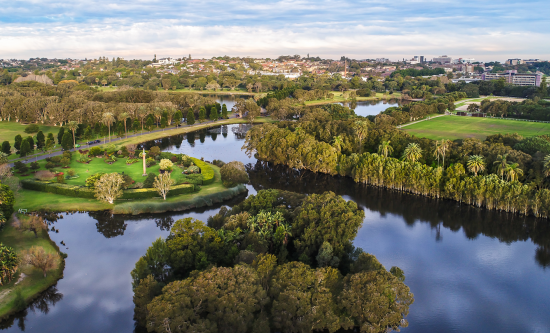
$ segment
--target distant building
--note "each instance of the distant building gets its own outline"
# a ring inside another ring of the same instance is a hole
[[[453,60],[453,63],[458,64],[470,64],[474,62],[476,60],[473,58],[458,58]]]
[[[546,60],[534,59],[526,59],[528,60],[523,60],[523,63],[530,65],[532,65],[536,63],[545,61]]]
[[[532,74],[524,73],[517,73],[517,70],[508,70],[503,73],[484,73],[481,78],[485,81],[496,80],[501,78],[505,79],[507,83],[520,86],[540,86],[542,78],[542,73],[536,73]]]
[[[391,61],[389,59],[385,58],[376,58],[376,60],[375,58],[376,62],[385,63],[390,63]]]
[[[452,63],[453,59],[453,58],[446,55],[444,55],[442,56],[433,58],[433,62],[437,62],[443,64],[448,64]]]
[[[508,59],[505,63],[505,64],[510,65],[518,65],[523,64],[523,60],[519,59]]]

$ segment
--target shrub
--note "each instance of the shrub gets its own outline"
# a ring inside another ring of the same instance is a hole
[[[178,157],[177,156],[173,156],[169,159],[174,163],[177,163],[178,161]]]
[[[61,183],[65,183],[65,181],[63,173],[59,173],[56,177],[57,177],[57,182],[63,184]]]
[[[125,189],[129,188],[134,182],[134,181],[129,175],[123,174],[123,179],[124,183],[122,184],[122,188]]]
[[[200,169],[201,175],[202,173],[204,177],[203,184],[206,185],[213,183],[215,179],[215,175],[214,171],[211,166],[207,163],[203,161],[193,158],[191,158],[192,160]]]
[[[181,162],[184,167],[189,168],[187,167],[191,166],[192,162],[191,158],[187,155],[181,155]]]
[[[53,180],[51,179],[55,178],[55,174],[47,170],[40,170],[35,173],[34,177],[39,180],[46,181]]]
[[[55,168],[56,164],[52,162],[48,162],[45,164],[45,168],[47,169],[51,169]]]
[[[63,158],[68,158],[70,160],[72,156],[71,152],[67,151],[64,151],[62,155]]]
[[[73,185],[54,183],[46,183],[28,179],[21,180],[21,184],[24,189],[39,191],[57,194],[74,197],[89,198],[95,198],[95,194],[93,190],[86,187]]]
[[[89,152],[89,156],[98,156],[103,154],[103,150],[99,147],[95,146],[97,147],[92,147]]]
[[[65,166],[65,167],[69,165],[71,161],[70,160],[70,159],[65,157],[61,159],[60,163],[64,166]]]
[[[156,165],[156,161],[152,158],[147,158],[146,161],[146,166],[149,167]]]
[[[198,185],[202,185],[203,183],[203,175],[201,174],[187,174],[189,175],[185,175],[182,179],[182,183],[186,183]]]
[[[200,168],[196,166],[190,166],[187,170],[189,173],[196,174],[200,173]]]
[[[82,155],[78,161],[79,162],[83,163],[87,163],[91,161],[92,159],[89,157],[85,155],[83,155],[83,157]]]
[[[70,169],[67,171],[68,177],[75,177],[76,173],[75,170],[71,169]]]
[[[175,155],[169,152],[161,152],[159,155],[161,159],[170,159]]]
[[[28,172],[29,169],[27,165],[23,163],[19,168],[19,172],[23,174],[26,174],[24,173]]]
[[[140,159],[131,158],[127,158],[129,159],[126,159],[126,164],[131,164],[136,163],[140,161]]]
[[[94,188],[97,181],[98,180],[99,180],[104,173],[97,173],[90,175],[86,180],[85,184],[87,187]]]
[[[22,162],[20,161],[16,161],[18,162],[15,162],[13,167],[14,169],[19,171],[21,167],[23,167],[25,164]]]
[[[30,163],[30,168],[33,170],[37,170],[41,167],[40,166],[38,162],[34,162]]]
[[[117,159],[114,155],[112,156],[106,156],[104,159],[104,161],[107,163],[111,163],[109,164],[116,162],[117,160]]]
[[[31,124],[27,126],[24,131],[26,133],[35,133],[39,131],[40,130],[38,125],[36,124]]]
[[[224,162],[220,160],[215,160],[217,159],[213,160],[212,164],[213,164],[221,168],[224,164],[225,166],[225,162]]]
[[[234,161],[226,164],[220,169],[221,177],[223,185],[227,187],[233,187],[239,184],[244,183],[248,183],[249,179],[245,168],[243,162]]]
[[[161,155],[160,154],[160,148],[157,146],[155,146],[151,148],[149,152],[149,156],[153,157]]]
[[[170,171],[171,171],[173,167],[173,163],[168,159],[162,159],[159,164],[161,170]]]
[[[143,187],[146,188],[151,188],[153,187],[156,176],[154,173],[149,173],[147,177],[143,183]]]
[[[61,158],[62,160],[61,156],[55,156],[51,158],[51,161],[57,165],[60,164]]]

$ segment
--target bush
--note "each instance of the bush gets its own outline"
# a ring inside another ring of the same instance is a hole
[[[221,176],[223,185],[227,187],[233,187],[241,183],[248,183],[249,179],[245,168],[243,162],[234,161],[226,164],[220,169]]]
[[[13,206],[15,202],[15,198],[13,193],[9,186],[2,184],[0,184],[0,211],[2,211],[4,216],[5,217],[10,218],[14,210]]]
[[[122,188],[124,189],[128,189],[134,182],[134,180],[128,175],[124,174],[122,175],[123,177],[124,183],[122,184]]]
[[[117,161],[117,158],[113,155],[111,156],[106,156],[104,159],[105,162],[111,164]]]
[[[57,165],[60,164],[62,157],[60,156],[55,156],[51,158],[51,161]]]
[[[147,158],[146,161],[146,166],[149,167],[156,165],[156,161],[152,158]]]
[[[103,154],[103,150],[99,147],[95,146],[97,147],[92,147],[89,152],[89,156],[98,156]]]
[[[220,160],[215,160],[217,159],[213,160],[212,164],[213,164],[221,168],[224,164],[225,166],[225,162],[224,162]]]
[[[149,173],[147,177],[143,183],[143,187],[146,188],[153,188],[153,186],[156,176],[154,173]]]
[[[71,177],[75,177],[76,173],[75,170],[71,169],[70,168],[67,172],[67,176],[73,178]]]
[[[90,175],[86,180],[85,185],[90,188],[94,188],[96,183],[101,177],[104,173],[97,173]]]
[[[61,159],[60,163],[64,166],[66,167],[67,166],[71,163],[70,159],[65,157]]]
[[[33,180],[29,179],[21,180],[21,184],[24,189],[39,191],[57,194],[74,197],[88,198],[92,199],[95,198],[95,193],[93,190],[86,187],[73,185],[54,183],[47,183]]]
[[[38,162],[34,162],[30,163],[30,168],[33,170],[37,170],[41,167],[40,166]]]
[[[70,160],[72,156],[71,152],[67,151],[64,151],[62,155],[63,158],[66,158]]]
[[[162,159],[159,164],[161,170],[170,171],[171,171],[173,167],[173,163],[168,159]]]
[[[51,169],[55,168],[56,164],[52,162],[48,162],[45,164],[45,168],[47,169]]]
[[[149,156],[154,157],[159,156],[160,154],[160,148],[157,146],[155,146],[151,148],[149,152]]]
[[[55,174],[47,170],[40,170],[35,173],[34,177],[39,180],[46,181],[53,180],[51,179],[55,178]]]
[[[140,161],[140,159],[136,159],[134,159],[130,158],[126,159],[126,164],[131,164],[136,163]]]
[[[192,165],[194,166],[190,166],[186,171],[187,171],[192,174],[199,174],[200,172],[200,168],[196,166]]]
[[[26,127],[24,131],[26,133],[36,133],[40,130],[38,125],[36,124],[31,124],[27,126]]]
[[[63,173],[59,173],[56,177],[57,177],[57,182],[61,184],[64,183],[65,183],[65,179]]]
[[[202,185],[203,183],[203,175],[201,174],[187,174],[189,175],[185,175],[182,179],[182,183],[186,183],[198,185]]]
[[[188,168],[192,163],[192,159],[187,155],[181,155],[181,164],[186,168]]]
[[[170,159],[175,155],[169,152],[161,152],[159,155],[161,159]]]

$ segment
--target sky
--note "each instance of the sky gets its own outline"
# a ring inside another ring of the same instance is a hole
[[[274,57],[284,55],[319,56],[323,58],[339,58],[343,55],[357,59],[385,57],[394,61],[422,54],[429,59],[440,55],[474,58],[481,61],[504,60],[511,58],[531,58],[550,59],[550,6],[547,1],[473,0],[451,1],[443,0],[345,1],[304,0],[262,1],[206,0],[198,1],[144,0],[94,1],[26,0],[16,1],[0,0],[0,59],[27,59],[32,57],[71,58],[123,57],[127,59],[152,59],[155,54],[159,57],[179,57],[191,55],[195,58],[229,55],[234,56]]]

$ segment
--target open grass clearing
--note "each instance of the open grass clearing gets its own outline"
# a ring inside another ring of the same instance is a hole
[[[542,123],[500,119],[452,116],[439,117],[407,126],[403,128],[407,132],[418,137],[424,137],[432,139],[452,139],[477,138],[483,140],[489,135],[511,133],[517,133],[525,137],[546,134],[550,134],[550,123]]]
[[[18,122],[12,121],[0,121],[0,144],[4,141],[9,141],[13,151],[14,150],[13,145],[14,147],[15,137],[18,134],[25,138],[29,136],[33,136],[36,144],[36,133],[25,133],[24,130],[30,124],[23,124]],[[38,124],[40,129],[43,133],[46,138],[49,132],[54,133],[54,137],[57,141],[57,135],[59,131],[60,126],[56,126],[42,125]]]

